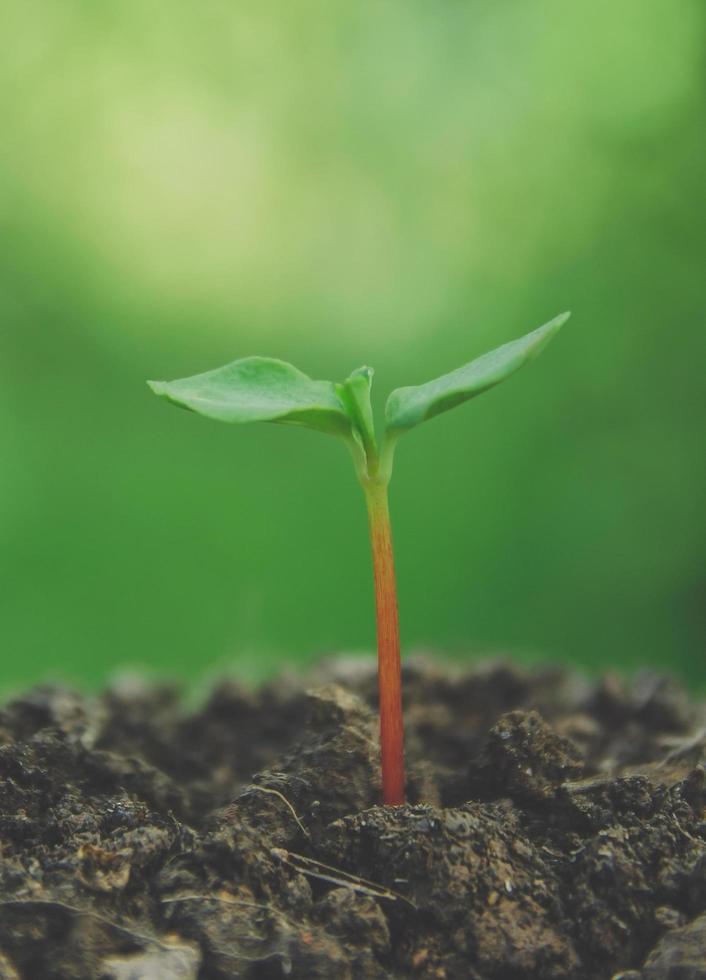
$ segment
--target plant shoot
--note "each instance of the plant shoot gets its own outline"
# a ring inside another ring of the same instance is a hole
[[[358,368],[342,383],[313,380],[288,363],[265,357],[247,357],[211,371],[171,382],[148,382],[153,391],[177,405],[207,417],[228,423],[267,422],[309,427],[341,438],[349,449],[366,499],[371,543],[376,605],[382,789],[384,804],[402,805],[405,795],[399,623],[388,493],[395,449],[400,436],[421,423],[480,394],[504,380],[539,353],[557,333],[570,315],[565,313],[523,337],[498,348],[445,375],[421,385],[395,389],[387,398],[383,436],[378,443],[370,398],[373,370],[367,367]]]

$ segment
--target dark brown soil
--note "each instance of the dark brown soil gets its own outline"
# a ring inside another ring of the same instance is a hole
[[[336,661],[324,665],[303,681],[280,679],[253,693],[229,681],[217,687],[203,708],[188,714],[176,689],[125,682],[92,699],[58,688],[37,688],[0,712],[0,979],[205,980],[209,978],[468,978],[472,980],[547,980],[621,977],[648,980],[706,978],[706,712],[670,680],[646,674],[627,684],[612,676],[592,684],[561,670],[526,671],[498,662],[464,672],[415,660],[405,666],[410,804],[400,808],[378,807],[375,677],[369,661]]]

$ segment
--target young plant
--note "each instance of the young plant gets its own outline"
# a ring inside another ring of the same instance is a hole
[[[306,427],[340,437],[350,450],[367,505],[372,552],[377,620],[378,672],[383,802],[392,805],[403,804],[405,791],[399,625],[388,493],[395,449],[400,436],[421,423],[476,396],[504,380],[541,351],[569,318],[566,312],[518,340],[508,343],[445,375],[421,385],[395,389],[386,402],[384,435],[378,445],[370,399],[373,370],[363,366],[341,383],[313,380],[290,364],[274,359],[254,356],[238,360],[218,369],[171,382],[148,382],[153,391],[177,405],[213,419],[230,423],[269,422]]]

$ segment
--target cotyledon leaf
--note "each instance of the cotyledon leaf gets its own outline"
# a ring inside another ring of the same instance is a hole
[[[400,388],[393,391],[388,398],[385,410],[386,428],[393,435],[399,434],[478,395],[504,380],[537,355],[552,339],[570,316],[567,311],[525,336],[500,347],[447,374],[421,385]]]
[[[186,378],[168,382],[152,381],[147,383],[155,393],[182,407],[209,418],[231,423],[266,422],[293,424],[350,438],[352,421],[347,409],[339,397],[333,382],[313,380],[292,365],[276,359],[254,356],[237,360],[220,368]]]

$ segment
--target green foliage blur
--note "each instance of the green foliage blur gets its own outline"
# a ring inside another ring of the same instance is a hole
[[[181,377],[254,353],[282,357],[316,378],[341,379],[360,364],[374,365],[377,408],[392,387],[423,382],[570,309],[574,317],[544,355],[501,388],[405,437],[399,446],[392,492],[404,650],[433,649],[465,658],[495,651],[575,662],[588,668],[666,666],[697,682],[706,676],[705,466],[706,6],[698,0],[558,0],[227,3],[223,0],[5,0],[0,21],[0,688],[56,676],[90,685],[131,664],[190,679],[227,666],[252,676],[334,651],[373,649],[373,601],[364,503],[344,448],[318,434],[275,426],[229,428],[174,410],[150,395],[144,379]]]

